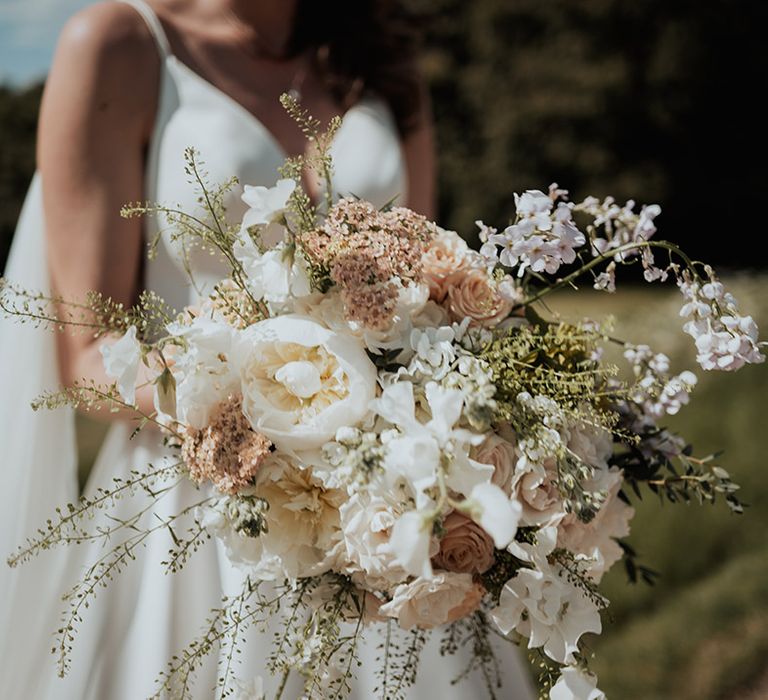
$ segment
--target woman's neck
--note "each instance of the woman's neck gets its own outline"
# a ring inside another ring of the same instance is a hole
[[[264,48],[276,54],[282,53],[288,45],[292,36],[298,0],[217,0],[221,7],[222,11],[227,12],[234,16],[239,22],[253,30],[255,36]]]

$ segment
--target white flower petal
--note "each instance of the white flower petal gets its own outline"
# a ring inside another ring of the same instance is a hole
[[[431,523],[420,513],[416,511],[409,511],[400,516],[392,528],[389,542],[384,551],[395,554],[395,563],[400,565],[404,570],[413,575],[429,579],[433,574],[430,558]]]
[[[135,388],[141,356],[141,346],[136,337],[137,330],[135,326],[131,326],[121,338],[116,343],[100,345],[100,349],[106,374],[117,381],[119,393],[123,400],[128,404],[133,405],[135,400]]]
[[[522,511],[521,505],[517,502],[510,499],[503,490],[494,484],[487,482],[476,485],[472,490],[469,497],[470,510],[469,515],[492,537],[497,548],[503,548],[510,544],[515,536]]]
[[[552,688],[549,696],[550,700],[605,700],[605,694],[596,687],[596,680],[593,675],[587,674],[577,667],[566,667],[562,669],[561,674],[557,682]]]

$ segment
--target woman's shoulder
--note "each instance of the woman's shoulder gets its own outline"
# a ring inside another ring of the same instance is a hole
[[[159,58],[155,40],[146,22],[133,6],[114,0],[105,0],[88,6],[73,14],[64,25],[58,41],[55,60],[70,57],[90,62],[102,72],[113,72],[117,78],[122,74],[131,74],[133,81],[140,81],[142,72],[157,66]]]
[[[58,40],[43,99],[43,106],[47,114],[65,113],[84,128],[92,128],[92,117],[99,113],[101,123],[108,123],[111,129],[129,128],[138,123],[145,132],[154,118],[160,78],[161,61],[154,37],[141,15],[127,3],[110,0],[90,5],[71,16],[64,25]]]

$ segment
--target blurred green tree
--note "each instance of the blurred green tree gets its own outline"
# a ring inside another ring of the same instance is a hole
[[[42,89],[42,84],[19,90],[14,90],[8,87],[0,86],[0,269],[3,266],[23,200],[35,167],[35,142],[37,117]]]
[[[553,180],[570,190],[574,200],[590,194],[662,204],[661,233],[682,243],[696,255],[720,264],[763,265],[743,246],[725,245],[723,218],[712,210],[700,216],[701,205],[765,190],[768,180],[764,163],[763,114],[754,104],[758,80],[768,72],[768,56],[760,33],[768,16],[768,6],[758,0],[676,0],[579,0],[479,0],[469,3],[458,0],[409,0],[409,5],[425,19],[424,69],[433,91],[440,160],[440,208],[444,223],[472,236],[476,216],[483,216],[488,224],[504,225],[513,211],[513,192],[529,188],[545,189]]]
[[[695,256],[721,265],[766,266],[744,245],[734,245],[732,230],[744,227],[709,209],[703,217],[700,208],[721,199],[729,212],[737,191],[747,196],[768,188],[763,132],[765,119],[758,99],[768,66],[762,35],[768,16],[768,5],[760,0],[633,0],[547,0],[403,0],[422,22],[425,36],[423,68],[432,90],[438,137],[441,222],[472,239],[478,215],[491,225],[504,225],[513,211],[513,193],[529,188],[545,189],[553,180],[570,190],[573,200],[590,194],[662,204],[661,234],[684,244]],[[15,91],[0,87],[0,261],[4,255],[33,165],[35,115],[40,88]]]

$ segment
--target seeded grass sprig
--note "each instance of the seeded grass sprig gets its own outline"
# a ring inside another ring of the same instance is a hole
[[[64,677],[70,669],[72,649],[78,625],[82,623],[84,610],[90,607],[99,590],[107,587],[110,581],[125,570],[129,564],[137,558],[138,551],[153,534],[166,529],[172,533],[172,526],[183,517],[209,502],[211,498],[204,498],[182,509],[177,513],[166,518],[157,517],[158,521],[155,525],[144,527],[132,521],[124,521],[125,529],[133,533],[111,549],[88,568],[79,581],[64,597],[67,607],[62,617],[62,626],[58,629],[56,644],[52,651],[57,655],[59,676]],[[164,491],[163,496],[173,490],[169,488]]]
[[[182,464],[179,462],[158,467],[151,465],[145,470],[133,470],[127,479],[115,477],[110,488],[98,488],[94,496],[83,495],[77,504],[68,504],[63,508],[56,508],[56,518],[48,520],[45,527],[38,530],[37,536],[30,539],[6,560],[9,566],[15,567],[26,562],[41,552],[63,544],[78,544],[98,538],[108,539],[114,532],[129,524],[118,523],[107,531],[101,529],[96,533],[89,532],[86,526],[97,514],[116,506],[118,502],[141,493],[151,497],[151,506],[170,488],[176,487],[164,485],[158,488],[157,484],[180,474]]]

